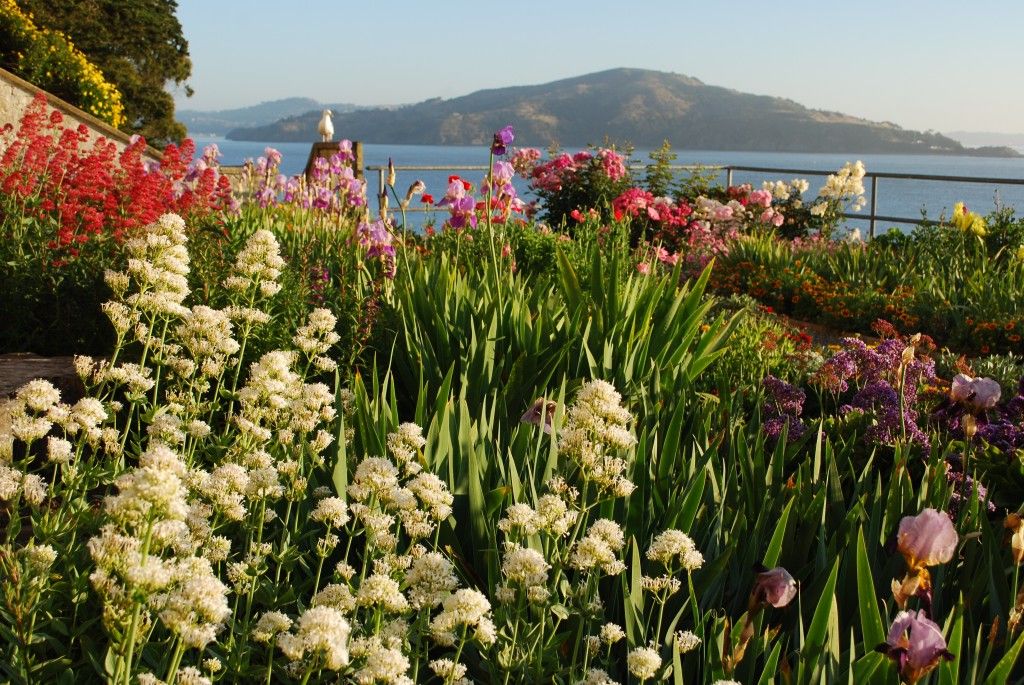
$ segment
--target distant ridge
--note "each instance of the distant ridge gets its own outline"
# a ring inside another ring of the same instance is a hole
[[[647,70],[619,68],[539,85],[482,90],[448,100],[437,98],[402,107],[363,109],[334,117],[337,135],[373,143],[451,145],[487,144],[494,131],[509,123],[516,127],[516,144],[580,146],[609,140],[653,149],[666,140],[681,149],[805,152],[959,154],[994,156],[1019,156],[1010,148],[969,149],[940,133],[909,131],[889,122],[874,122],[839,113],[809,109],[789,99],[754,95],[710,85],[684,75]],[[319,112],[312,110],[263,126],[238,127],[226,133],[229,139],[280,142],[313,141]]]
[[[247,107],[213,111],[189,110],[177,110],[176,119],[186,126],[190,135],[214,134],[222,136],[234,128],[266,125],[283,118],[313,111],[319,112],[324,108],[330,108],[336,113],[349,112],[358,108],[354,105],[345,103],[325,105],[312,98],[294,97],[270,101]]]

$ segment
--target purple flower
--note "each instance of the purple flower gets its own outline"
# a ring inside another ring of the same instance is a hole
[[[999,400],[1001,393],[1001,387],[997,381],[987,378],[972,378],[964,374],[957,374],[952,381],[950,395],[951,401],[963,403],[977,412],[995,407]]]
[[[557,404],[553,401],[547,401],[542,397],[536,399],[529,409],[523,414],[520,420],[521,423],[528,423],[537,426],[542,426],[543,431],[548,434],[552,434],[554,416],[557,410]]]
[[[762,380],[766,393],[765,403],[762,410],[764,431],[771,439],[778,439],[784,427],[788,425],[788,440],[794,440],[799,439],[807,429],[800,418],[806,396],[802,390],[769,374]]]
[[[973,494],[979,503],[986,506],[989,512],[997,511],[994,503],[988,500],[988,493],[987,488],[984,484],[972,477],[963,473],[961,464],[951,461],[946,462],[946,479],[951,488],[949,507],[949,514],[952,519],[957,517],[961,507]]]
[[[507,146],[513,142],[514,138],[514,131],[513,126],[509,125],[504,127],[494,134],[491,150],[492,154],[497,156],[506,154]]]
[[[784,567],[777,567],[757,574],[751,594],[751,607],[771,605],[776,608],[786,607],[795,597],[797,593],[797,583],[791,574]]]
[[[895,661],[903,679],[912,685],[926,675],[939,664],[942,659],[951,660],[955,656],[948,651],[946,641],[939,626],[927,617],[923,611],[914,612],[902,611],[895,618],[890,629],[885,643],[877,648]]]
[[[909,567],[932,566],[950,561],[959,541],[958,535],[948,515],[931,508],[926,508],[918,516],[908,516],[901,519],[897,536],[898,549],[905,557]]]

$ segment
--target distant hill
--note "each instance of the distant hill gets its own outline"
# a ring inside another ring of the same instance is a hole
[[[439,98],[401,107],[365,109],[334,117],[336,135],[371,143],[481,145],[489,142],[494,131],[509,123],[516,127],[516,144],[578,146],[610,140],[646,148],[655,148],[668,139],[678,149],[812,152],[962,154],[1017,156],[1010,148],[973,151],[939,133],[909,131],[889,122],[874,122],[839,113],[809,109],[789,99],[754,95],[710,85],[685,75],[637,69],[615,69],[545,84],[484,90],[446,100]],[[314,141],[319,111],[308,111],[267,125],[235,128],[227,133],[229,139],[280,142]]]
[[[247,107],[216,111],[180,110],[176,112],[176,119],[185,125],[190,135],[208,134],[223,135],[234,129],[241,127],[263,126],[277,121],[283,118],[316,110],[318,115],[323,108],[330,108],[336,113],[353,111],[358,107],[350,104],[341,104],[325,105],[312,98],[292,97],[262,103]]]
[[[1011,133],[964,131],[949,131],[945,135],[967,146],[1007,146],[1024,151],[1024,133]]]

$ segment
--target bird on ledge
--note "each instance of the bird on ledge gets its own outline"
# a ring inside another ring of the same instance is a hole
[[[331,118],[332,114],[332,111],[328,109],[324,109],[320,120],[318,124],[318,131],[321,136],[322,142],[331,142],[334,133],[334,129]]]

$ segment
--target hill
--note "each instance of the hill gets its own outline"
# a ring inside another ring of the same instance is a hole
[[[939,133],[906,130],[890,122],[874,122],[839,113],[809,109],[791,100],[750,94],[707,84],[685,75],[637,69],[615,69],[539,85],[489,89],[446,100],[439,98],[395,108],[376,108],[351,112],[334,118],[337,135],[372,143],[454,145],[475,145],[488,143],[494,131],[509,123],[516,127],[517,144],[579,146],[608,140],[646,148],[658,147],[664,139],[681,149],[812,152],[963,154],[1017,156],[1009,147],[974,151]],[[314,141],[319,111],[310,111],[263,126],[237,128],[226,134],[229,139],[280,142]]]
[[[291,97],[262,103],[247,107],[214,111],[188,110],[180,110],[176,112],[176,119],[186,126],[190,135],[204,134],[223,135],[236,128],[259,126],[270,124],[283,118],[314,111],[318,114],[324,108],[330,108],[336,113],[354,111],[356,106],[349,104],[324,105],[315,99],[299,97]]]

